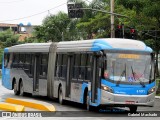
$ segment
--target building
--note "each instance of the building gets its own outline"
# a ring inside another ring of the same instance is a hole
[[[21,24],[23,23],[18,24],[14,24],[0,23],[0,32],[3,31],[8,30],[6,29],[11,29],[15,34],[19,34],[20,35],[19,40],[19,41],[23,41],[25,38],[30,37],[31,37],[34,30],[34,27],[36,26],[34,26],[29,23],[26,25]]]
[[[0,32],[3,31],[7,30],[8,29],[12,29],[12,31],[17,32],[18,30],[18,25],[16,24],[12,24],[0,23]]]

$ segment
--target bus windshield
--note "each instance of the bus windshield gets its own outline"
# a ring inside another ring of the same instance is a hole
[[[154,78],[154,67],[152,63],[151,55],[149,54],[138,54],[114,53],[108,53],[106,54],[107,66],[105,72],[107,72],[108,78],[109,80],[113,81],[117,81],[121,83],[141,83],[139,84],[143,83],[142,85],[145,83],[149,83],[149,80],[153,80]],[[104,78],[106,78],[107,76]]]

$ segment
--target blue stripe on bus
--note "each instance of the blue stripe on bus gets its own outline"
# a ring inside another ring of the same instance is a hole
[[[100,105],[101,101],[101,89],[99,88],[97,88],[97,93],[98,91],[97,96],[97,100],[96,98],[95,103],[92,103],[90,100],[90,104],[91,106],[95,106],[95,107]],[[90,97],[91,99],[91,95],[90,93]]]
[[[100,105],[101,99],[101,89],[97,88],[97,93],[98,91],[97,98],[95,101],[95,103],[90,102],[92,101],[89,102],[91,106],[96,106]],[[85,88],[88,88],[88,83],[85,83],[85,81],[82,85],[81,95],[80,99],[80,103],[84,103],[84,99],[82,98],[84,98],[84,94]],[[87,91],[89,92],[89,96],[91,99],[91,91]]]
[[[5,53],[8,53],[9,51],[8,47],[7,49],[6,47],[4,50]]]
[[[150,47],[146,47],[146,49],[145,50],[150,52],[154,52],[153,51]]]
[[[95,40],[92,46],[91,50],[94,51],[98,51],[104,49],[111,49],[113,47],[105,41],[103,40],[97,39],[99,40]]]
[[[97,88],[97,93],[98,91],[97,98],[95,101],[95,103],[90,102],[92,101],[89,102],[91,106],[96,106],[100,105],[101,99],[101,89]],[[85,81],[82,85],[81,95],[80,99],[80,103],[84,103],[84,98],[83,100],[85,88],[88,88],[88,83],[85,83]],[[89,92],[89,96],[91,99],[91,91],[87,91]]]
[[[140,51],[153,52],[153,50],[149,47],[148,47],[142,42],[146,47],[144,50],[140,50],[129,48],[114,48],[108,43],[102,39],[96,39],[93,43],[91,50],[92,51],[98,51],[107,49],[110,50],[129,50]]]
[[[154,82],[150,84],[146,84],[145,87],[141,87],[143,86],[139,84],[140,85],[131,85],[119,84],[119,86],[116,86],[116,83],[112,83],[103,79],[102,80],[102,84],[103,84],[113,89],[113,90],[115,94],[119,94],[134,95],[147,95],[149,89],[150,89],[155,86],[155,82]]]
[[[12,84],[10,80],[10,69],[4,68],[3,67],[2,76],[2,85],[8,89],[12,89]]]

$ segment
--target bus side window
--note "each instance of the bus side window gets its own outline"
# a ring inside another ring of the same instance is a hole
[[[76,54],[75,57],[74,69],[73,72],[74,70],[73,77],[74,79],[78,79],[80,76],[79,77],[80,64],[80,54]]]
[[[58,76],[58,77],[62,77],[62,54],[58,54],[57,69],[58,71],[57,70]]]
[[[24,54],[20,54],[19,57],[19,64],[18,62],[19,66],[18,64],[19,68],[22,68],[23,70],[24,66],[25,56]]]
[[[19,58],[19,54],[15,54],[14,52],[13,57],[13,61],[12,66],[13,68],[17,68],[18,66]]]
[[[29,65],[30,63],[29,73],[30,71],[30,76],[33,77],[34,69],[34,65],[35,55],[33,54],[29,55],[31,56],[30,61]]]
[[[87,63],[86,68],[86,73],[85,80],[90,81],[91,81],[91,68],[92,58],[91,54],[87,54],[87,61],[86,59]]]
[[[8,66],[10,54],[4,54],[4,67],[7,68]]]
[[[80,75],[81,79],[83,79],[84,81],[86,74],[86,70],[87,58],[87,54],[81,54],[81,60],[80,71]]]
[[[41,55],[40,68],[40,76],[43,76],[45,79],[47,76],[47,71],[48,65],[47,67],[48,63],[48,54],[43,54]]]
[[[62,67],[62,77],[65,78],[67,77],[67,66],[68,58],[66,54],[63,54]]]
[[[57,77],[58,77],[58,53],[56,56],[55,69],[55,71],[54,76]]]

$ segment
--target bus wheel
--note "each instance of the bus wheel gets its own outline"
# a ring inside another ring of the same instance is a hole
[[[20,94],[18,90],[17,89],[17,85],[15,80],[14,83],[14,93],[15,95],[19,95]]]
[[[20,85],[20,95],[23,96],[24,95],[24,91],[23,82],[21,80]]]
[[[59,104],[60,103],[62,105],[64,101],[63,100],[63,96],[62,87],[60,87],[58,93]]]
[[[130,112],[135,113],[136,113],[137,109],[137,106],[131,106],[129,107],[130,111]]]

